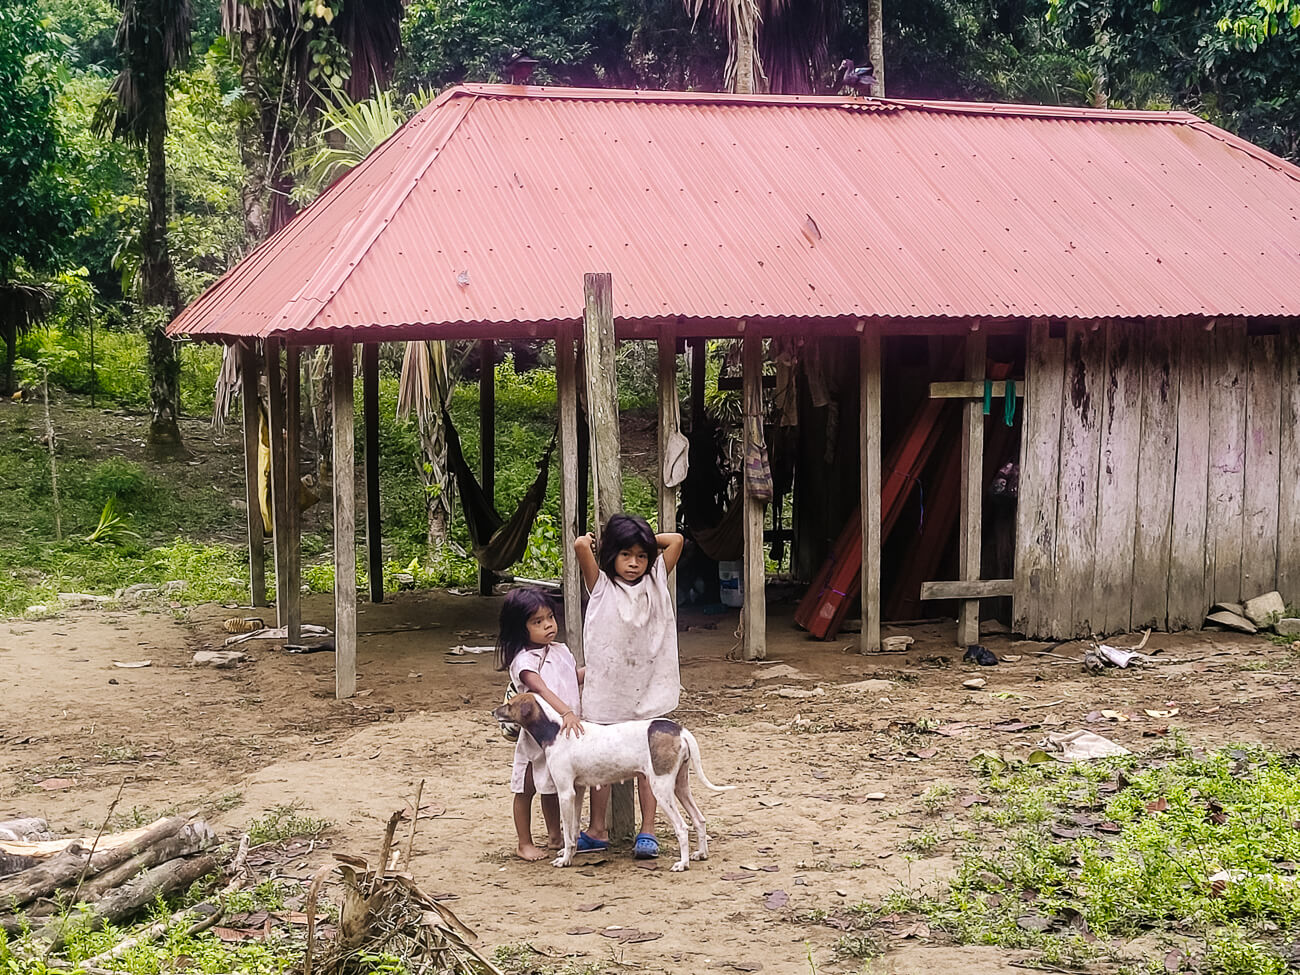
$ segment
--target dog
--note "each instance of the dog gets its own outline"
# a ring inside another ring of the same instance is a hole
[[[691,861],[709,858],[705,818],[692,797],[689,780],[690,767],[706,787],[718,793],[736,788],[711,784],[703,771],[698,742],[689,730],[665,718],[603,725],[584,722],[582,735],[560,735],[561,724],[549,715],[533,693],[520,693],[491,713],[497,720],[516,723],[535,739],[545,752],[546,767],[556,787],[559,801],[564,848],[552,865],[565,868],[573,863],[579,831],[582,788],[609,785],[644,773],[658,803],[673,826],[679,845],[680,859],[671,866],[672,871],[687,870]],[[698,849],[690,853],[688,825],[673,800],[677,798],[690,816],[698,837]]]

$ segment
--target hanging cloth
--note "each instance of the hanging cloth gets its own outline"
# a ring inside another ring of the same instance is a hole
[[[532,527],[546,494],[550,462],[558,437],[558,427],[538,464],[537,476],[508,520],[502,518],[495,508],[493,501],[486,495],[464,457],[458,435],[448,412],[444,408],[443,417],[446,434],[448,461],[456,480],[475,558],[485,569],[503,571],[519,561],[525,553]]]

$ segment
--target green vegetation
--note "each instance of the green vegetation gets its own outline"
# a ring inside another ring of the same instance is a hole
[[[1294,943],[1300,919],[1300,829],[1300,762],[1251,745],[1206,754],[1174,746],[1156,753],[1070,766],[1048,763],[989,770],[982,790],[994,800],[972,817],[986,824],[981,834],[968,834],[955,878],[935,890],[900,891],[878,909],[862,904],[857,915],[861,932],[872,933],[887,915],[918,914],[960,943],[1035,949],[1048,964],[1081,964],[1102,955],[1117,961],[1132,957],[1126,942],[1140,937],[1146,953],[1159,949],[1148,966],[1129,971],[1195,971],[1233,975],[1287,971],[1297,955]],[[857,934],[845,941],[845,953],[856,955]]]
[[[250,823],[246,831],[252,846],[281,841],[295,837],[315,837],[332,825],[330,821],[299,815],[300,805],[295,803],[276,806],[260,818]]]

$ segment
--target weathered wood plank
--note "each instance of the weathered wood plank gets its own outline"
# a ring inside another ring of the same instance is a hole
[[[285,504],[286,525],[287,587],[284,593],[287,639],[290,644],[297,644],[301,637],[301,533],[302,519],[300,457],[301,453],[300,346],[286,344],[285,399],[286,409],[285,460],[286,479]]]
[[[766,500],[754,497],[747,472],[742,476],[744,509],[744,594],[742,608],[743,652],[745,660],[760,660],[766,657],[765,565],[763,535]],[[748,457],[756,436],[761,437],[763,418],[762,397],[763,339],[757,327],[746,326],[743,342],[743,456]]]
[[[356,692],[356,660],[357,638],[356,597],[355,482],[353,344],[349,340],[334,342],[332,360],[333,428],[334,554],[335,582],[334,586],[336,695],[338,699],[350,698]]]
[[[924,600],[951,599],[976,600],[983,598],[1010,596],[1014,594],[1015,584],[1013,579],[1000,579],[996,580],[981,580],[931,581],[921,583],[920,598]],[[978,637],[969,642],[978,642]]]
[[[622,489],[612,290],[612,279],[610,273],[589,273],[584,276],[584,364],[587,395],[587,413],[592,445],[592,475],[594,503],[597,524],[600,530],[611,516],[622,510]]]
[[[250,572],[250,606],[267,606],[265,570],[265,531],[261,508],[258,456],[260,433],[260,416],[259,393],[261,366],[254,340],[240,340],[238,349],[242,388],[243,437],[246,481],[247,531]]]
[[[479,427],[480,449],[480,483],[486,496],[495,505],[495,345],[491,339],[479,340]],[[494,591],[496,576],[491,569],[479,566],[479,595],[491,596]]]
[[[1057,637],[1089,637],[1096,623],[1095,577],[1097,492],[1104,386],[1104,332],[1091,330],[1088,326],[1072,322],[1067,329],[1061,441],[1061,470],[1057,528],[1056,575],[1057,584],[1050,630]]]
[[[1283,324],[1279,338],[1279,352],[1281,409],[1280,414],[1280,472],[1277,586],[1289,606],[1300,602],[1300,473],[1300,411],[1300,324]]]
[[[1240,602],[1242,595],[1242,545],[1243,537],[1247,370],[1244,321],[1220,320],[1213,333],[1215,353],[1211,368],[1209,424],[1209,464],[1206,567],[1211,587],[1210,601]]]
[[[573,327],[567,323],[557,327],[556,344],[557,393],[560,423],[558,444],[562,481],[560,501],[563,562],[562,586],[564,606],[565,640],[581,667],[585,663],[582,638],[583,605],[582,601],[583,585],[579,566],[573,554],[580,521],[578,473],[578,427],[577,408],[578,392]]]
[[[1149,327],[1143,361],[1141,400],[1142,424],[1139,453],[1136,527],[1134,549],[1131,627],[1163,629],[1167,627],[1170,556],[1173,530],[1174,484],[1178,439],[1178,365],[1179,333],[1177,324],[1155,323]]]
[[[657,340],[658,364],[658,464],[659,470],[658,487],[658,531],[663,532],[675,532],[677,528],[677,487],[668,487],[665,482],[666,473],[665,468],[670,434],[678,431],[680,414],[677,381],[676,322],[664,326]],[[676,606],[676,570],[669,575],[668,586]]]
[[[1180,331],[1176,381],[1178,386],[1175,476],[1168,589],[1168,625],[1170,630],[1199,629],[1211,602],[1206,568],[1210,406],[1210,366],[1213,355],[1213,336],[1188,321],[1174,325]]]
[[[366,520],[367,566],[371,603],[381,603],[384,597],[381,506],[379,471],[379,342],[368,342],[362,348],[364,447],[366,498]]]
[[[266,339],[265,344],[265,365],[268,384],[268,414],[272,523],[275,561],[277,626],[287,626],[287,604],[285,596],[289,588],[288,574],[289,570],[287,501],[288,495],[285,450],[285,427],[286,415],[281,354],[284,344],[280,339]]]
[[[1101,437],[1095,551],[1096,573],[1095,580],[1096,602],[1092,628],[1098,635],[1129,631],[1131,623],[1135,527],[1137,516],[1137,487],[1140,467],[1141,405],[1144,325],[1111,321],[1106,327],[1106,349],[1103,394],[1101,400]]]
[[[1246,384],[1246,434],[1243,508],[1242,597],[1251,598],[1276,588],[1280,489],[1280,444],[1281,394],[1277,335],[1246,336],[1247,375]],[[1292,478],[1300,477],[1300,470],[1292,469],[1289,473]]]
[[[873,652],[881,650],[881,621],[882,469],[882,352],[880,331],[873,326],[867,326],[860,339],[860,505],[862,531],[861,542],[862,561],[861,590],[862,626],[859,643],[861,653]]]
[[[1025,408],[1021,442],[1013,605],[1013,628],[1029,637],[1051,636],[1051,610],[1056,597],[1055,565],[1065,341],[1050,337],[1048,321],[1032,322],[1027,338]]]
[[[961,453],[961,499],[958,536],[959,548],[958,564],[960,580],[978,581],[981,570],[982,515],[984,452],[984,416],[982,399],[970,399],[963,406]],[[978,380],[981,387],[987,371],[987,338],[984,332],[969,332],[965,340],[965,377],[974,384]],[[963,601],[959,609],[956,640],[959,647],[979,643],[979,599],[970,598]]]
[[[985,390],[985,381],[950,381],[930,383],[929,394],[930,398],[983,399]],[[991,396],[996,399],[1006,399],[1006,380],[998,380],[991,383]],[[1018,398],[1024,397],[1026,393],[1024,380],[1018,380],[1015,391]]]

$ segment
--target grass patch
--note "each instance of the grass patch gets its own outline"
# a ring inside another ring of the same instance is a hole
[[[607,970],[604,962],[552,961],[549,956],[542,955],[525,943],[510,945],[501,945],[495,949],[494,960],[498,967],[508,975],[603,975]]]
[[[299,815],[300,806],[296,803],[276,806],[261,817],[251,822],[247,828],[250,845],[257,846],[262,844],[282,841],[295,837],[315,837],[333,824],[327,820]]]
[[[937,892],[901,892],[863,917],[862,928],[870,931],[887,913],[917,913],[960,943],[1036,949],[1048,964],[1079,964],[1100,956],[1121,957],[1125,941],[1137,938],[1166,945],[1173,955],[1162,949],[1151,971],[1195,971],[1225,975],[1286,971],[1300,959],[1295,937],[1300,917],[1300,759],[1251,746],[1206,753],[1187,750],[1067,766],[1048,764],[989,771],[983,789],[995,802],[975,815],[993,828],[960,851],[957,876]]]

